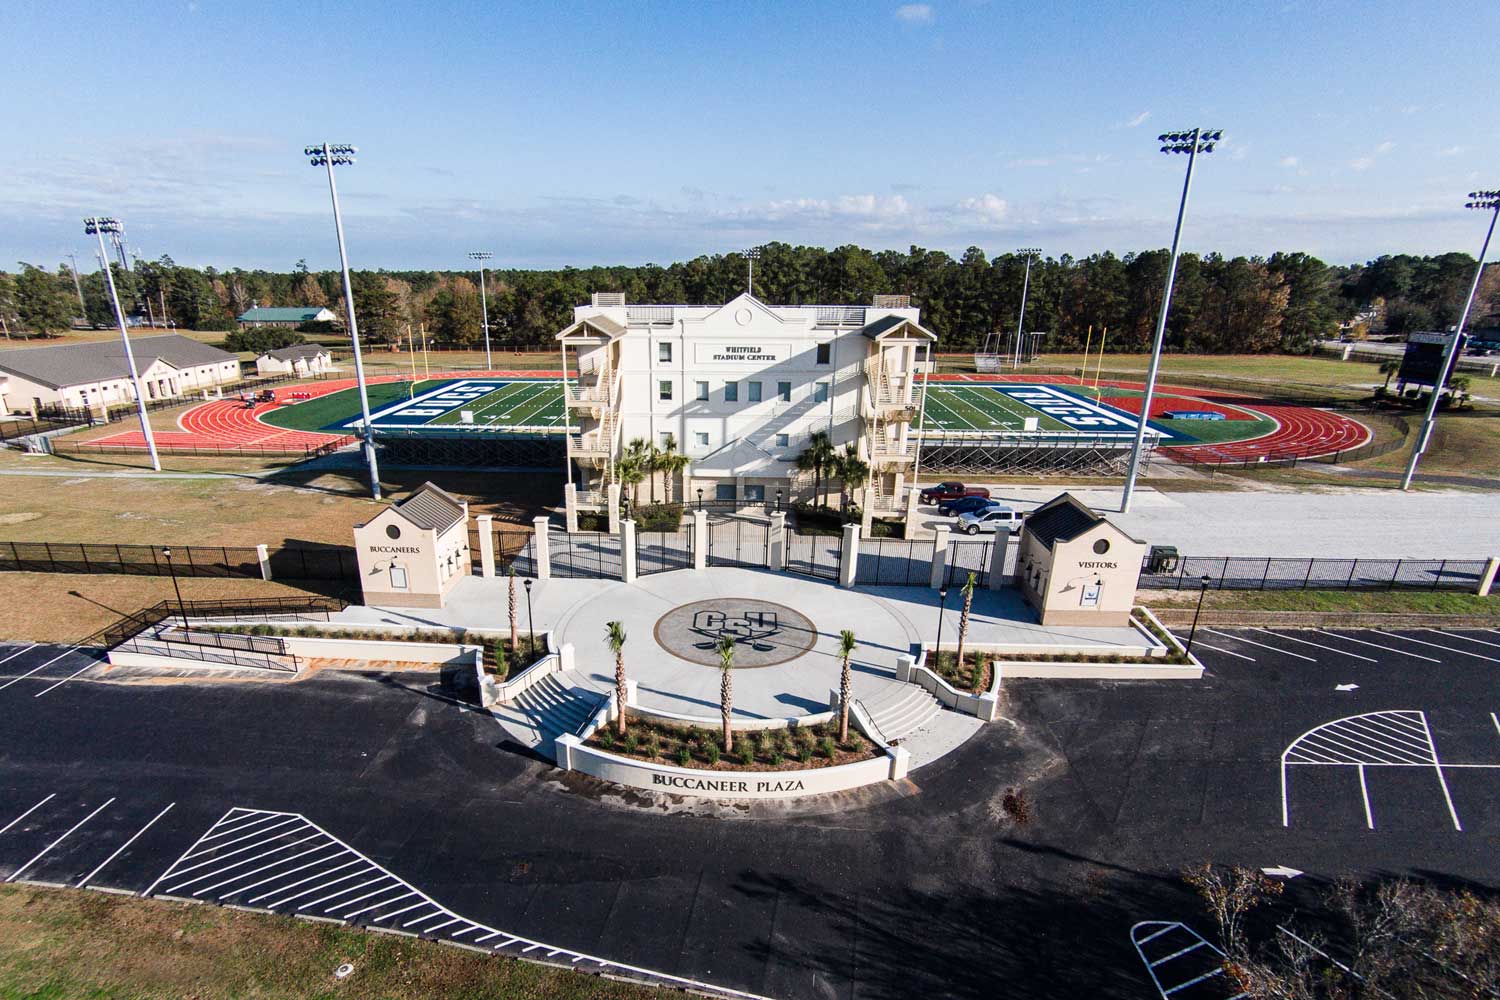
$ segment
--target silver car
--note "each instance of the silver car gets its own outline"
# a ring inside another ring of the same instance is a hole
[[[1015,531],[1020,525],[1025,515],[1007,506],[998,505],[979,511],[962,514],[956,529],[970,535],[976,535],[983,532]]]

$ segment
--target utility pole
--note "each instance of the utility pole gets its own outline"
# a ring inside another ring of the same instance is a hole
[[[81,286],[76,258],[76,252],[69,251],[65,254],[71,262],[71,273],[80,308],[80,317],[86,318],[86,308],[82,291]]]

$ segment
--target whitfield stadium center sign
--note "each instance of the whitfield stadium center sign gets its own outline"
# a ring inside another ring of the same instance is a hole
[[[1002,384],[990,387],[997,392],[1066,425],[1071,431],[1090,434],[1134,434],[1139,424],[1136,417],[1123,411],[1100,404],[1051,385]],[[1165,438],[1173,437],[1173,433],[1158,427],[1149,427],[1150,432]]]

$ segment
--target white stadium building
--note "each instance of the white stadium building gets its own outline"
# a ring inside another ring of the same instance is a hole
[[[796,460],[815,432],[824,431],[841,453],[851,443],[870,468],[870,486],[882,506],[893,503],[912,474],[917,457],[916,436],[910,432],[917,415],[918,385],[935,335],[921,326],[919,312],[904,296],[877,296],[871,306],[770,306],[745,293],[723,305],[630,305],[620,293],[599,293],[588,306],[575,307],[573,323],[558,334],[569,389],[567,450],[570,472],[583,495],[597,502],[630,440],[641,439],[662,448],[672,442],[689,460],[678,497],[693,498],[701,488],[704,500],[771,501],[779,489],[790,499],[810,497],[812,474],[798,472]]]

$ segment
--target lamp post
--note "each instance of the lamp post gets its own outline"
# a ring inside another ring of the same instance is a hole
[[[776,501],[776,510],[779,511],[782,509],[782,504],[783,490],[779,488],[775,491]]]
[[[481,288],[482,314],[482,325],[486,359],[486,371],[492,370],[491,350],[487,308],[487,298],[485,276],[485,261],[492,258],[493,253],[485,251],[468,252],[468,257],[478,262],[478,266]]]
[[[114,281],[108,252],[105,247],[104,233],[119,234],[123,228],[117,219],[110,217],[89,217],[84,220],[86,234],[96,236],[110,300],[117,320],[128,370],[135,393],[138,413],[142,431],[150,456],[153,469],[160,472],[161,467],[148,416],[144,391],[132,352],[125,320]]]
[[[1161,152],[1169,154],[1187,153],[1188,157],[1185,179],[1178,212],[1162,300],[1156,327],[1137,429],[1121,500],[1121,513],[1128,512],[1140,466],[1145,437],[1163,345],[1165,329],[1179,255],[1180,240],[1197,154],[1212,152],[1215,144],[1222,139],[1222,131],[1196,128],[1189,131],[1171,132],[1160,135]]]
[[[697,495],[698,507],[701,511],[703,504],[703,497],[704,489],[700,487],[696,491]]]
[[[1500,215],[1500,189],[1470,192],[1465,208],[1492,211],[1491,220],[1481,250],[1471,286],[1456,331],[1446,351],[1436,383],[1433,388],[1421,430],[1405,471],[1401,485],[1403,491],[1410,489],[1421,456],[1425,451],[1435,423],[1438,400],[1451,372],[1462,341],[1465,327],[1483,274],[1488,248]]]
[[[529,578],[524,581],[524,588],[526,593],[529,642],[528,654],[531,658],[535,659],[535,644],[534,621],[532,615],[531,593],[533,581]]]
[[[177,577],[172,559],[171,547],[163,547],[162,553],[167,562],[172,580],[179,608],[179,612],[182,619],[184,632],[190,631],[188,620]]]
[[[757,246],[748,249],[744,251],[748,263],[747,286],[747,293],[753,296],[753,270],[754,262],[761,256],[761,247]]]
[[[312,165],[326,168],[335,223],[356,377],[362,415],[363,445],[369,473],[371,494],[374,499],[381,499],[381,494],[369,404],[353,297],[344,233],[333,170],[334,166],[354,165],[357,148],[346,144],[325,144],[306,146],[304,152]]]
[[[941,646],[941,638],[943,626],[943,621],[948,593],[948,589],[945,587],[939,589],[940,601],[940,607],[938,619],[937,640],[934,649],[934,669],[936,668],[937,662],[940,658]]]
[[[1023,281],[1023,293],[1020,306],[1015,343],[1013,368],[1018,367],[1021,357],[1022,329],[1026,304],[1029,291],[1029,274],[1033,261],[1041,255],[1042,251],[1038,248],[1023,248],[1015,252],[1025,259],[1025,273]]]
[[[1200,579],[1200,595],[1197,603],[1188,641],[1184,653],[1190,655],[1198,623],[1207,589],[1212,579],[1210,575],[1203,575]]]

